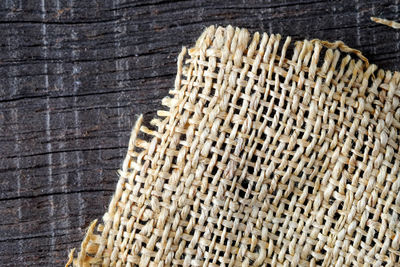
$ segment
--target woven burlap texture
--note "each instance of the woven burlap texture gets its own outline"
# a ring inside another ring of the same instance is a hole
[[[168,108],[157,113],[159,117],[153,120],[154,131],[142,125],[142,116],[138,120],[131,135],[128,152],[123,164],[116,190],[102,224],[92,223],[78,255],[74,260],[72,252],[69,263],[78,266],[325,266],[375,265],[399,266],[400,256],[400,169],[400,104],[399,73],[381,70],[367,61],[360,53],[339,42],[333,44],[317,40],[292,43],[290,38],[281,41],[281,36],[255,33],[251,36],[246,29],[210,26],[204,31],[192,49],[184,48],[178,58],[175,88],[163,102]]]

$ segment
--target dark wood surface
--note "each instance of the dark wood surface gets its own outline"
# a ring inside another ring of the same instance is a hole
[[[182,46],[191,46],[205,27],[214,24],[246,27],[251,30],[292,36],[296,39],[317,38],[333,41],[339,39],[360,50],[374,63],[391,70],[400,69],[400,32],[369,21],[371,15],[397,20],[399,16],[399,2],[369,1],[344,2],[302,1],[221,1],[217,3],[210,1],[182,1],[174,3],[163,1],[109,1],[71,0],[37,1],[5,0],[0,2],[0,266],[62,266],[66,261],[68,250],[79,246],[86,228],[91,221],[102,216],[109,202],[118,178],[116,172],[123,160],[131,128],[138,114],[144,114],[146,119],[152,118],[160,107],[161,100],[172,87],[176,70],[176,58]]]

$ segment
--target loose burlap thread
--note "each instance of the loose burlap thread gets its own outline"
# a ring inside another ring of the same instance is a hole
[[[206,29],[191,49],[183,48],[178,58],[175,88],[163,102],[169,109],[157,112],[159,117],[151,122],[158,130],[152,130],[142,125],[142,116],[138,119],[132,133],[116,190],[102,224],[91,223],[77,258],[73,259],[73,251],[67,265],[82,266],[221,266],[348,266],[352,265],[399,266],[400,256],[400,170],[400,104],[400,73],[378,69],[357,51],[346,46],[341,42],[331,43],[315,40],[292,43],[290,37],[282,40],[281,36],[255,33],[251,36],[246,29],[210,26]],[[143,133],[146,138],[138,138]]]

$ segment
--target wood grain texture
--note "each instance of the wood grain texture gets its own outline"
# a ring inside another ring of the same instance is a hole
[[[102,216],[109,202],[117,181],[117,170],[121,165],[126,149],[130,130],[138,114],[143,114],[148,121],[161,106],[161,100],[173,86],[177,56],[182,46],[191,46],[205,27],[213,24],[246,27],[253,31],[276,33],[292,36],[296,39],[317,38],[331,41],[342,40],[350,46],[360,50],[374,63],[391,70],[400,69],[400,32],[369,21],[370,16],[399,20],[399,2],[371,1],[337,1],[333,2],[313,1],[220,1],[181,1],[173,3],[165,1],[121,1],[58,0],[27,1],[9,0],[0,2],[0,217],[0,266],[38,265],[45,266],[60,266],[65,263],[69,249],[79,246],[86,228],[91,221]]]

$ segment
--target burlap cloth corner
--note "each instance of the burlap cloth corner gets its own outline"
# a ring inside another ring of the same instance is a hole
[[[143,126],[141,116],[133,130],[115,193],[101,224],[91,223],[76,259],[72,251],[68,265],[79,266],[290,266],[348,266],[352,265],[399,266],[400,220],[400,152],[400,100],[399,73],[381,70],[367,61],[359,51],[349,48],[341,42],[332,43],[316,40],[291,43],[290,37],[282,40],[281,35],[251,34],[245,29],[211,26],[206,29],[191,49],[183,49],[179,56],[175,88],[170,92],[172,97],[162,100],[168,110],[158,112],[158,117],[151,122],[158,130],[151,130]],[[145,133],[147,142],[137,137],[139,132]]]

